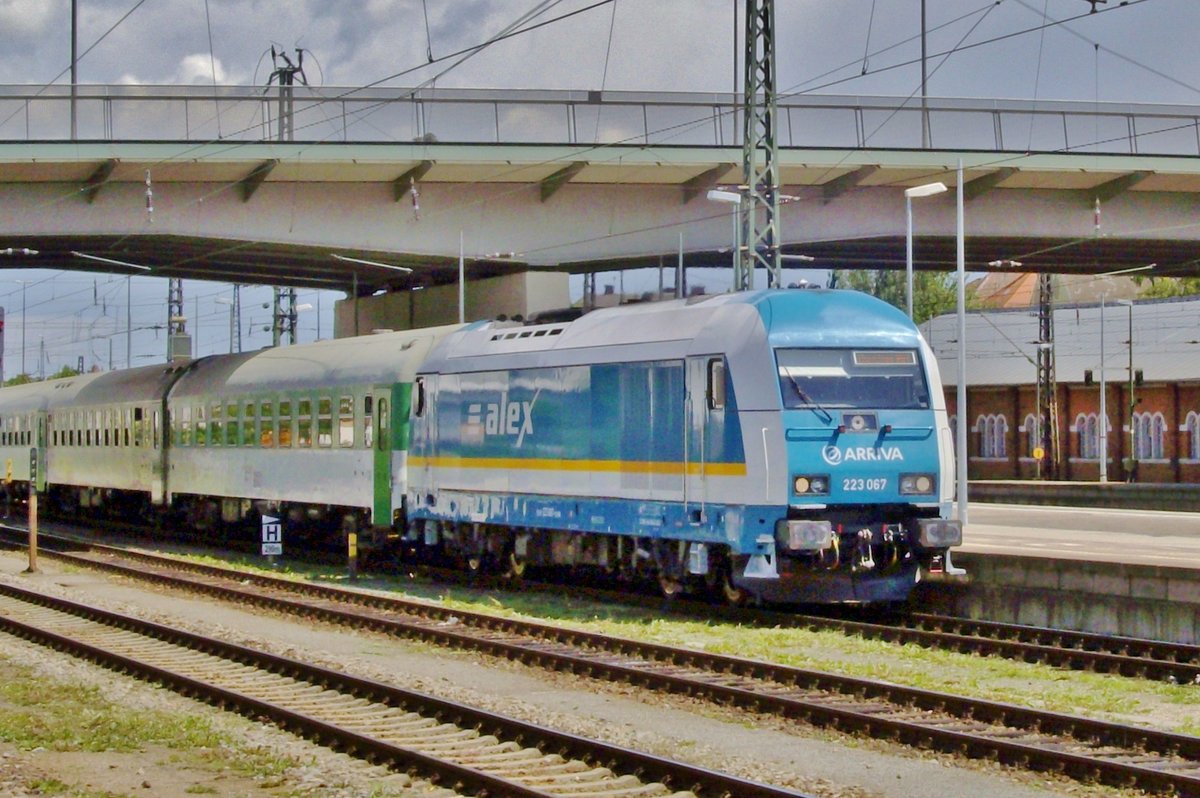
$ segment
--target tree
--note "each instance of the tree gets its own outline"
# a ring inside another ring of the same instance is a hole
[[[22,385],[40,381],[39,379],[29,374],[22,373],[4,381],[4,387]],[[78,376],[80,372],[69,366],[64,366],[47,379],[58,379],[67,377]]]
[[[954,275],[942,272],[922,272],[914,272],[913,307],[914,322],[918,324],[933,317],[954,311],[957,304],[957,289]],[[833,283],[838,287],[854,289],[873,295],[901,309],[906,309],[906,273],[898,270],[836,270],[833,274]],[[969,297],[968,306],[973,306],[973,297]]]
[[[65,365],[47,379],[58,379],[75,376],[77,376],[81,373],[76,369]]]
[[[1141,289],[1138,295],[1145,298],[1164,298],[1200,295],[1200,277],[1168,278],[1150,277],[1152,278],[1135,277],[1134,280]]]

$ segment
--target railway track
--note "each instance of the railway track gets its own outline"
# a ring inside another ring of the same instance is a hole
[[[94,551],[69,555],[75,562],[279,611],[485,653],[543,667],[708,699],[714,702],[970,757],[989,758],[1027,769],[1061,772],[1073,778],[1187,796],[1200,796],[1200,738],[808,670],[595,634],[543,624],[453,610],[428,604],[276,579],[136,554],[136,566],[119,563],[117,553]]]
[[[524,581],[521,588],[550,595],[590,598],[603,603],[636,606],[709,620],[716,619],[747,625],[832,631],[900,644],[918,645],[931,649],[1004,658],[1073,670],[1081,670],[1181,684],[1200,685],[1200,645],[1170,642],[998,622],[916,612],[875,613],[850,610],[858,617],[849,617],[835,608],[824,614],[773,611],[760,608],[735,607],[681,597],[665,603],[661,596],[587,585]],[[419,565],[418,569],[438,580],[477,586],[512,587],[501,577],[478,577],[447,569]],[[86,544],[100,551],[103,545],[88,540]]]
[[[0,585],[0,630],[172,688],[187,695],[258,718],[266,718],[301,735],[368,760],[422,776],[457,793],[538,798],[545,796],[671,796],[677,798],[744,796],[751,798],[804,798],[800,793],[566,734],[438,698],[135,618],[7,585]]]

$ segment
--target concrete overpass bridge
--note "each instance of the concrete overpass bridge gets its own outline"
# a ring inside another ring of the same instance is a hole
[[[150,266],[158,276],[366,291],[446,284],[457,278],[460,232],[470,279],[533,269],[582,273],[674,262],[681,239],[688,266],[726,265],[733,231],[729,208],[705,200],[706,188],[739,183],[741,115],[733,94],[654,94],[572,91],[294,89],[291,110],[253,88],[95,86],[0,89],[0,249],[29,247],[41,254],[4,265],[121,272],[121,268],[79,260],[74,250]],[[928,99],[794,95],[781,101],[779,141],[783,191],[792,198],[780,211],[785,252],[812,256],[821,268],[903,267],[906,187],[940,180],[953,187],[958,160],[965,166],[967,269],[986,272],[991,261],[1021,260],[1024,269],[1094,274],[1156,261],[1155,275],[1200,274],[1200,107],[969,99]],[[917,268],[950,269],[954,266],[955,202],[953,192],[914,201]],[[410,267],[410,274],[333,258],[331,254]],[[1103,207],[1098,237],[1093,213],[1097,197]],[[930,147],[922,147],[922,115],[930,133]]]

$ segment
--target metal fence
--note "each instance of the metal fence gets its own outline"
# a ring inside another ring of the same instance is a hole
[[[729,93],[657,93],[527,90],[294,88],[290,100],[282,100],[276,88],[100,85],[57,86],[36,90],[28,86],[0,86],[0,141],[109,141],[258,142],[279,140],[281,116],[290,120],[293,140],[308,142],[412,142],[597,145],[740,146],[741,116],[736,96]],[[784,147],[923,149],[922,114],[928,131],[929,149],[1001,152],[1054,152],[1200,156],[1200,108],[1190,106],[975,99],[919,98],[795,95],[780,100],[779,144]]]

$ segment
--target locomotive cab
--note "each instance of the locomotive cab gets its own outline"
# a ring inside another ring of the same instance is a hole
[[[941,396],[933,394],[925,346],[910,339],[897,345],[781,346],[774,348],[781,404],[781,423],[788,467],[786,516],[776,521],[774,538],[776,584],[771,584],[771,573],[752,558],[744,574],[747,587],[758,594],[796,601],[899,601],[922,576],[947,570],[949,548],[961,544],[961,524],[949,518],[953,488],[953,467],[948,455],[949,427]]]

